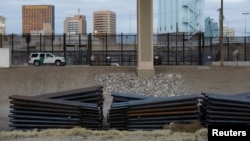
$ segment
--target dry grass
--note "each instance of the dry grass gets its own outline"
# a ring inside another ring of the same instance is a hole
[[[201,129],[193,133],[181,132],[175,132],[172,130],[166,130],[144,131],[121,131],[113,130],[103,131],[99,131],[87,130],[83,128],[75,128],[71,129],[51,129],[39,131],[35,130],[27,131],[0,131],[0,140],[3,141],[19,141],[23,140],[28,141],[119,141],[135,141],[133,140],[140,141],[202,141],[206,141],[207,139],[207,129]]]
[[[164,125],[164,129],[170,129],[176,132],[184,132],[193,133],[199,130],[200,129],[204,128],[200,122],[201,121],[195,121],[191,123],[182,124],[184,123],[172,123],[169,125],[170,124]]]

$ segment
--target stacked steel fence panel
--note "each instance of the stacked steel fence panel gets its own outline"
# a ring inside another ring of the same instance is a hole
[[[190,123],[199,120],[199,106],[198,95],[193,94],[193,95],[178,96],[174,97],[160,98],[147,98],[145,97],[140,100],[131,100],[127,102],[116,102],[111,105],[111,107],[108,120],[111,128],[122,130],[146,130],[163,129],[164,125],[169,124],[173,122],[178,123]],[[131,94],[127,96],[131,99]]]
[[[124,93],[116,92],[112,92],[113,100],[109,111],[107,117],[110,129],[125,130],[148,130],[163,129],[165,125],[169,125],[172,123],[182,123],[184,124],[199,121],[205,126],[212,125],[219,125],[223,124],[230,125],[243,125],[250,124],[250,93],[226,95],[206,93],[196,94],[168,97],[156,97]],[[83,127],[89,129],[102,129],[102,124],[104,120],[103,115],[103,93],[102,86],[95,86],[85,88],[53,93],[38,95],[40,96],[26,96],[14,95],[9,97],[10,103],[9,126],[14,129],[34,129],[63,128]]]
[[[128,106],[128,102],[120,102],[118,103],[112,103],[111,105],[111,109],[109,111],[108,117],[108,121],[110,129],[125,130],[127,130],[127,124],[128,118],[126,114]]]
[[[98,103],[101,107],[103,104],[103,97],[102,92],[103,94],[102,87],[102,86],[97,85],[99,86],[95,86],[84,88],[82,88],[70,90],[53,93],[39,95],[38,97],[46,97],[52,99],[59,99],[72,101],[76,101],[90,103]]]
[[[102,88],[103,87],[97,86],[95,87],[91,87],[61,92],[41,95],[32,97],[26,96],[14,95],[9,97],[10,101],[10,115],[9,113],[10,122],[9,126],[15,129],[32,129],[37,128],[37,129],[60,128],[64,128],[83,127],[89,129],[102,129],[103,109],[102,103],[103,99]]]
[[[131,93],[124,93],[116,92],[112,92],[111,95],[113,98],[113,103],[122,102],[127,102],[133,100],[140,100],[147,99],[152,98],[150,99],[154,98],[158,98],[157,97],[149,96],[142,95],[138,95]]]
[[[250,93],[241,94],[227,95],[216,94],[206,93],[202,93],[203,97],[202,107],[201,112],[202,110],[202,118],[203,124],[207,126],[210,125],[243,125],[250,124]]]

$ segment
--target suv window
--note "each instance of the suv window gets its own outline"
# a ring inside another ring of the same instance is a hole
[[[33,54],[31,55],[32,59],[33,57],[37,57],[39,55],[37,54]]]
[[[40,57],[45,57],[45,54],[40,54]]]
[[[52,58],[54,57],[50,54],[46,54],[46,58]]]

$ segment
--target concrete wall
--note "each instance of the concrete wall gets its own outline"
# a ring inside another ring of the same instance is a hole
[[[224,66],[233,66],[238,67],[236,66],[249,67],[250,65],[250,61],[224,61]],[[220,61],[216,62],[212,62],[212,65],[215,66],[220,66],[221,65]]]
[[[0,68],[9,68],[11,63],[10,50],[9,48],[0,48]]]

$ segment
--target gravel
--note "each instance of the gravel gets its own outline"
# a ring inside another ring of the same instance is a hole
[[[103,85],[103,91],[105,99],[111,100],[111,92],[117,92],[126,93],[149,96],[160,97],[165,97],[181,95],[185,95],[187,94],[187,90],[184,85],[184,80],[181,74],[177,73],[165,73],[157,74],[152,78],[138,78],[136,74],[134,73],[109,73],[107,74],[100,74],[96,76],[96,80],[99,84]]]

